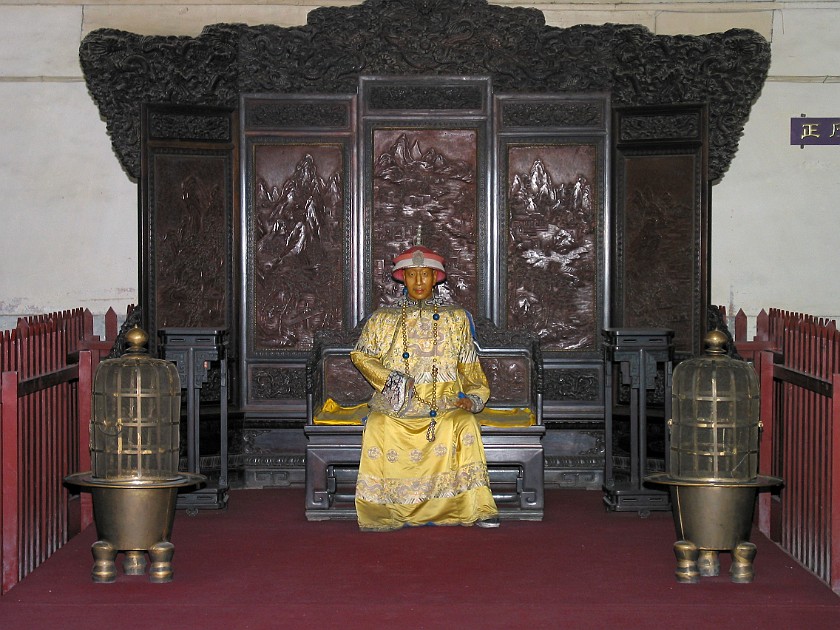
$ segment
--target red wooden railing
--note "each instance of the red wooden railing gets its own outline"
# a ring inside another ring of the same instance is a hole
[[[0,505],[0,566],[2,570],[0,593],[4,594],[77,533],[92,522],[90,495],[71,493],[62,483],[66,475],[90,468],[89,429],[93,371],[100,358],[107,355],[117,337],[117,316],[111,309],[105,317],[105,340],[93,335],[93,317],[88,310],[75,310],[20,319],[15,329],[0,332]]]
[[[768,313],[762,312],[756,320],[756,335],[750,342],[746,338],[746,317],[740,310],[735,319],[735,341],[739,354],[754,363],[761,380],[761,418],[763,425],[760,473],[781,477],[785,486],[778,494],[761,496],[759,508],[759,528],[796,559],[840,594],[840,337],[834,321],[772,308]]]

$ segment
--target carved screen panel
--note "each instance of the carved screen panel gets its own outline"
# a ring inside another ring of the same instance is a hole
[[[248,229],[251,305],[253,351],[258,352],[284,350],[309,350],[312,346],[314,333],[322,328],[342,328],[344,263],[344,178],[346,146],[342,143],[285,141],[263,138],[252,141],[249,146],[253,167],[250,192],[253,198]]]
[[[508,144],[506,158],[508,226],[507,326],[527,329],[539,334],[544,350],[591,350],[597,347],[599,335],[598,307],[599,233],[602,189],[598,186],[597,147],[593,144],[552,144],[537,142],[528,145]]]
[[[349,212],[353,157],[353,97],[304,96],[250,97],[243,98],[244,142],[244,184],[246,205],[244,235],[246,251],[245,296],[247,336],[246,355],[252,357],[297,358],[312,347],[314,334],[321,329],[341,329],[344,323],[347,265],[345,247]]]
[[[236,219],[236,191],[233,184],[235,168],[235,116],[230,109],[185,107],[165,105],[144,106],[143,126],[143,176],[141,186],[143,216],[142,297],[151,343],[155,345],[155,331],[165,327],[185,327],[231,329],[233,321],[233,226]]]
[[[317,331],[324,329],[341,329],[344,325],[350,272],[347,258],[349,221],[355,156],[355,100],[354,96],[293,95],[247,95],[242,98],[244,219],[242,236],[245,258],[243,280],[244,326],[242,378],[245,383],[244,404],[251,409],[273,408],[293,416],[305,407],[305,362]]]
[[[477,276],[477,156],[478,132],[474,129],[378,128],[373,130],[373,145],[372,218],[373,232],[372,247],[373,303],[379,306],[393,304],[402,293],[402,286],[391,278],[393,258],[412,245],[419,228],[422,236],[422,244],[445,256],[447,281],[435,289],[446,297],[475,313],[478,281]]]
[[[708,215],[705,110],[702,106],[676,107],[670,108],[623,109],[616,112],[617,149],[615,159],[616,208],[615,225],[616,235],[614,313],[616,326],[631,328],[668,328],[675,331],[674,344],[678,353],[695,354],[701,350],[706,323],[706,311],[708,304]]]
[[[229,217],[227,213],[225,183],[230,161],[227,156],[211,153],[199,156],[158,151],[153,155],[151,179],[158,193],[155,198],[154,260],[156,283],[154,294],[158,327],[191,327],[224,328],[226,324],[227,291],[226,286],[228,264],[227,249]]]
[[[487,260],[491,255],[487,247],[488,188],[490,179],[488,161],[490,84],[486,78],[440,77],[364,77],[360,82],[362,127],[364,136],[361,178],[363,215],[361,219],[358,258],[366,275],[359,278],[357,314],[362,318],[378,307],[394,303],[402,293],[402,286],[391,278],[394,257],[413,244],[420,229],[422,243],[444,256],[448,279],[435,290],[442,296],[477,314],[484,313],[488,287]]]
[[[543,350],[547,352],[596,352],[600,345],[600,331],[603,326],[604,256],[604,235],[606,163],[607,99],[602,95],[586,95],[581,97],[515,96],[498,96],[496,118],[499,131],[499,191],[505,262],[501,321],[509,327],[526,329],[539,335]]]

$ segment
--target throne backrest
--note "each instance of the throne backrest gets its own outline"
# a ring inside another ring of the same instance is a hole
[[[530,333],[500,330],[486,321],[477,321],[476,326],[476,339],[479,358],[489,383],[491,395],[486,407],[493,409],[528,408],[536,415],[538,425],[542,423],[542,361],[538,340]],[[326,400],[331,399],[344,408],[367,403],[374,390],[352,363],[350,355],[360,332],[358,328],[348,333],[325,331],[316,335],[313,353],[307,367],[307,398],[310,422]]]

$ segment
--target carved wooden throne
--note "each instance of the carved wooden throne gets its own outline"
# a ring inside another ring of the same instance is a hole
[[[537,336],[503,331],[486,321],[477,323],[476,332],[480,360],[490,383],[491,397],[486,407],[477,417],[480,423],[493,494],[503,519],[542,520],[544,508],[544,460],[541,440],[545,432],[542,417],[542,360]],[[318,335],[312,358],[307,368],[306,483],[306,515],[309,520],[345,519],[355,518],[354,495],[361,449],[362,421],[372,389],[352,364],[348,355],[358,336],[358,329],[350,334],[337,333]]]
[[[351,330],[377,307],[396,298],[387,273],[393,255],[407,247],[419,221],[434,239],[426,244],[446,254],[453,300],[502,330],[522,328],[539,336],[543,360],[546,480],[556,485],[599,488],[604,478],[604,360],[601,330],[613,327],[660,327],[674,330],[678,357],[701,349],[709,297],[709,184],[724,176],[769,66],[769,44],[758,34],[744,29],[699,36],[659,36],[638,25],[548,27],[539,10],[492,5],[483,0],[369,0],[356,6],[319,8],[309,13],[307,25],[291,28],[229,24],[207,26],[199,37],[153,37],[102,29],[86,35],[79,54],[87,85],[105,121],[118,159],[141,189],[141,300],[146,328],[195,327],[227,329],[230,345],[232,453],[241,459],[247,487],[303,484],[307,417],[306,367],[319,329]],[[416,176],[428,165],[430,178]]]

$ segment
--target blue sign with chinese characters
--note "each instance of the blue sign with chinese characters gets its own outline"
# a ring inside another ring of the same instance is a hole
[[[791,118],[790,137],[790,144],[803,146],[807,145],[840,145],[840,118],[816,118],[801,117]]]

